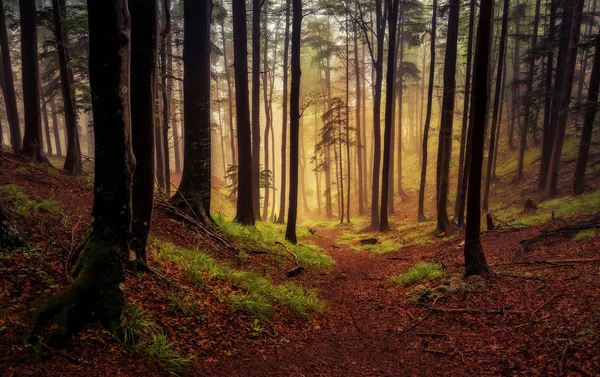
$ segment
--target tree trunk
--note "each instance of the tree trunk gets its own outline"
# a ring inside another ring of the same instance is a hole
[[[384,143],[382,185],[381,208],[379,226],[379,230],[383,232],[391,230],[388,221],[388,205],[390,170],[390,161],[392,157],[391,144],[391,136],[394,115],[392,110],[395,97],[394,95],[395,81],[395,57],[393,52],[396,50],[396,33],[399,3],[399,0],[386,0],[389,33],[388,52],[388,60],[386,82],[386,107],[385,118]]]
[[[53,155],[52,142],[51,144],[50,129],[49,120],[46,103],[45,98],[42,98],[42,102],[41,106],[45,132],[45,138],[47,150],[47,154],[49,155]]]
[[[50,115],[51,117],[54,136],[55,144],[56,151],[58,156],[62,156],[62,150],[60,138],[60,134],[57,114],[56,113],[56,107],[54,98],[53,97],[49,99],[50,107]]]
[[[35,0],[20,0],[21,53],[22,65],[23,103],[24,113],[25,129],[21,153],[37,162],[44,163],[49,163],[42,150],[41,116],[40,112],[39,73],[37,50],[38,45],[37,42],[36,7]]]
[[[237,160],[237,156],[235,146],[234,134],[233,111],[233,100],[231,79],[227,49],[225,34],[224,21],[224,17],[221,21],[222,48],[227,85],[228,101],[228,115],[229,125],[230,139],[231,157],[232,165]]]
[[[132,151],[129,98],[129,38],[122,37],[130,34],[129,13],[126,0],[113,0],[108,5],[106,0],[88,0],[89,39],[89,71],[96,147],[94,203],[92,213],[93,222],[90,234],[78,258],[73,274],[75,279],[64,289],[37,308],[32,335],[36,335],[57,315],[61,316],[60,325],[47,344],[54,346],[64,346],[71,336],[77,333],[88,323],[98,320],[115,336],[120,325],[125,300],[124,293],[125,278],[123,265],[129,256],[131,232],[131,199],[132,175],[135,162]]]
[[[288,220],[286,230],[285,239],[295,244],[297,243],[296,228],[297,212],[298,190],[298,156],[300,108],[300,89],[301,69],[300,65],[301,55],[301,36],[302,12],[302,0],[293,0],[292,34],[291,43],[291,77],[290,104],[290,188],[289,199]]]
[[[17,106],[13,75],[9,44],[8,41],[7,28],[5,15],[4,0],[0,0],[0,44],[3,75],[5,85],[3,86],[5,103],[10,133],[11,149],[16,153],[20,152],[22,148],[22,142],[19,116]]]
[[[440,133],[440,144],[442,151],[438,157],[440,160],[438,164],[439,168],[439,190],[437,204],[437,224],[436,233],[448,233],[447,199],[448,195],[449,169],[451,155],[452,141],[452,127],[454,111],[456,81],[455,77],[456,73],[457,42],[458,34],[459,12],[459,0],[450,0],[446,52],[444,70],[444,85]]]
[[[393,151],[397,149],[397,166],[398,188],[398,194],[401,199],[407,197],[402,188],[403,184],[402,174],[403,176],[402,163],[403,148],[405,148],[403,141],[403,107],[404,103],[403,98],[403,78],[402,69],[404,58],[404,10],[404,5],[400,10],[399,21],[400,25],[396,42],[399,47],[394,58],[394,65],[397,65],[397,69],[400,73],[397,77],[398,116],[398,125],[396,130],[392,121],[392,151],[390,165],[390,200],[388,209],[390,214],[394,214],[393,201],[393,175],[394,168],[393,155]],[[394,144],[394,133],[397,133],[397,148]],[[393,103],[392,108],[392,118],[394,118],[395,107]],[[396,57],[398,61],[396,64]]]
[[[132,237],[131,248],[136,254],[139,266],[144,268],[146,261],[146,246],[151,223],[154,200],[154,178],[155,174],[153,121],[154,117],[154,106],[156,82],[157,44],[157,6],[155,1],[148,2],[144,0],[129,0],[129,6],[131,18],[131,126],[133,151],[136,161],[136,165],[133,176],[132,203],[133,214],[132,223]]]
[[[264,159],[265,163],[264,168],[265,172],[270,172],[269,149],[269,135],[272,131],[271,126],[272,121],[270,115],[269,106],[268,85],[269,87],[268,78],[268,73],[269,69],[268,60],[268,37],[267,18],[266,13],[263,16],[263,36],[264,40],[263,53],[263,70],[262,74],[263,88],[263,99],[266,119],[264,139]],[[264,195],[263,206],[262,221],[268,221],[268,214],[270,195],[270,188],[267,184],[264,188]]]
[[[175,204],[185,209],[186,213],[202,222],[206,226],[213,227],[214,223],[210,216],[211,182],[211,138],[210,103],[211,65],[210,60],[212,43],[210,37],[211,4],[210,0],[186,0],[184,4],[184,26],[185,32],[183,44],[184,70],[184,164],[181,182],[177,192],[173,198]]]
[[[77,115],[75,105],[75,97],[73,88],[72,73],[69,73],[70,51],[67,31],[62,28],[63,21],[66,17],[66,0],[52,0],[53,13],[54,17],[54,30],[58,55],[59,69],[63,101],[65,125],[68,134],[66,157],[64,165],[64,169],[74,174],[79,174],[82,170],[82,165],[80,143],[77,122]]]
[[[252,168],[253,200],[253,207],[255,219],[260,219],[260,139],[260,82],[260,26],[261,0],[252,0],[252,92],[251,96],[252,100],[252,146]]]
[[[432,13],[432,25],[430,43],[430,63],[428,91],[426,116],[423,134],[422,149],[422,160],[420,186],[419,194],[418,217],[418,222],[423,222],[427,220],[424,211],[424,201],[426,178],[428,155],[428,142],[431,119],[432,103],[434,85],[435,63],[435,51],[437,19],[437,0],[433,0]]]
[[[550,114],[547,127],[545,126],[542,148],[542,153],[540,165],[540,173],[538,186],[540,190],[545,190],[547,184],[547,180],[558,120],[561,104],[561,97],[565,73],[566,63],[569,47],[569,42],[571,30],[573,10],[573,2],[566,2],[563,8],[558,52],[556,64],[556,72],[552,92]],[[551,15],[550,25],[551,29],[551,36],[555,34],[553,32],[554,22]],[[551,10],[555,7],[553,4]],[[551,67],[551,60],[549,64]]]
[[[485,125],[487,112],[488,92],[487,88],[488,78],[488,66],[490,51],[490,39],[492,20],[492,0],[481,0],[474,70],[473,87],[473,93],[471,105],[473,112],[472,132],[470,132],[472,140],[472,158],[469,168],[468,177],[469,183],[467,197],[467,213],[464,252],[465,264],[465,275],[489,275],[489,270],[480,241],[480,218],[481,214],[480,201],[482,170],[484,153]]]
[[[527,133],[529,129],[534,129],[535,125],[534,123],[535,119],[533,116],[531,108],[533,104],[532,96],[536,61],[535,57],[529,57],[529,62],[528,75],[526,80],[527,90],[524,100],[524,116],[522,126],[520,143],[518,161],[516,183],[518,184],[521,180],[523,176],[524,155],[527,138]],[[541,0],[536,0],[534,21],[533,26],[533,33],[531,47],[531,51],[535,51],[537,46],[538,29],[540,16],[540,6]],[[483,197],[487,200],[487,195]]]
[[[234,72],[236,105],[238,156],[238,184],[236,221],[245,225],[255,225],[253,202],[253,182],[250,114],[248,94],[247,36],[246,19],[246,9],[245,0],[232,0],[234,57]]]
[[[287,147],[288,109],[288,69],[290,28],[290,14],[291,0],[286,0],[285,19],[284,53],[283,60],[283,83],[282,116],[282,134],[281,157],[281,175],[280,198],[280,204],[277,222],[281,224],[285,223],[285,214],[287,187]]]
[[[345,108],[346,116],[346,122],[345,126],[346,136],[346,149],[347,171],[347,188],[346,192],[347,196],[346,207],[346,217],[347,223],[350,223],[350,209],[351,171],[352,169],[350,153],[350,128],[349,89],[349,84],[350,68],[349,64],[350,60],[349,41],[349,17],[348,10],[346,10],[345,30],[346,34],[346,104]]]
[[[365,195],[363,190],[364,186],[363,167],[363,155],[364,141],[362,137],[362,127],[366,127],[361,122],[361,107],[362,103],[361,82],[360,77],[361,73],[359,64],[358,43],[359,36],[358,34],[356,22],[353,22],[354,57],[356,105],[355,110],[356,136],[356,149],[358,173],[357,181],[358,185],[358,211],[359,215],[363,215],[365,211],[364,204],[364,199]],[[363,70],[362,75],[366,74]]]
[[[558,173],[565,135],[571,97],[572,86],[577,56],[577,52],[580,34],[580,29],[582,18],[582,12],[584,0],[576,0],[574,3],[573,18],[568,47],[568,55],[565,66],[565,73],[560,100],[560,110],[558,114],[557,125],[549,168],[543,198],[546,199],[553,198],[557,193]]]
[[[502,26],[499,49],[499,56],[497,66],[496,83],[493,110],[492,119],[492,125],[490,133],[490,140],[488,156],[488,161],[486,173],[486,178],[484,191],[482,209],[487,212],[488,209],[492,168],[495,152],[496,142],[496,138],[498,123],[498,114],[500,107],[503,77],[502,76],[504,64],[507,34],[508,30],[509,6],[510,0],[504,0]],[[535,45],[535,37],[534,39],[533,45]],[[537,0],[538,6],[540,0]],[[527,124],[526,120],[523,124]]]
[[[469,120],[469,109],[471,82],[472,81],[471,74],[473,50],[474,18],[475,20],[476,6],[476,0],[471,0],[470,7],[467,52],[467,56],[465,82],[465,91],[463,105],[463,112],[460,143],[459,160],[457,179],[457,186],[455,208],[455,218],[459,218],[459,215],[461,208],[464,213],[464,205],[465,195],[462,191],[462,186],[463,176],[465,173],[465,156],[467,137],[467,132]]]
[[[178,112],[173,113],[173,141],[174,149],[175,169],[177,173],[181,173],[181,161],[180,163],[181,155],[180,149],[181,145],[181,140],[179,130],[179,125],[183,126],[183,88],[182,81],[176,84],[177,85],[178,99],[177,103],[178,105]],[[180,65],[181,63],[177,64]]]
[[[172,74],[167,68],[168,62],[167,51],[168,47],[171,43],[171,25],[170,0],[163,0],[163,10],[164,22],[163,29],[161,33],[160,52],[161,66],[160,64],[161,74],[161,79],[162,119],[162,140],[164,163],[164,170],[165,188],[167,196],[170,196],[171,189],[170,164],[169,132],[170,116],[170,85],[168,75]]]
[[[588,95],[588,99],[585,105],[585,115],[580,143],[578,156],[576,164],[574,176],[573,191],[575,195],[583,194],[586,189],[586,179],[585,174],[588,158],[597,107],[597,101],[600,82],[600,33],[595,38],[595,54],[593,62],[591,77],[589,82]]]

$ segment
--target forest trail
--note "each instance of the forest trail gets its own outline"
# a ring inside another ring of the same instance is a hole
[[[319,236],[313,242],[328,252],[337,261],[333,271],[320,274],[317,279],[305,282],[306,286],[317,288],[320,295],[327,303],[327,311],[314,321],[314,330],[306,334],[306,338],[298,342],[282,343],[262,349],[243,349],[239,357],[208,370],[211,375],[227,376],[378,376],[419,375],[427,374],[426,369],[436,370],[435,357],[417,352],[406,347],[404,336],[397,331],[412,319],[395,299],[398,294],[391,283],[385,281],[390,271],[405,272],[412,264],[410,258],[399,258],[390,254],[382,255],[366,252],[357,252],[344,245],[336,245],[336,238],[342,231],[319,231]],[[419,254],[428,253],[432,248],[420,247]]]

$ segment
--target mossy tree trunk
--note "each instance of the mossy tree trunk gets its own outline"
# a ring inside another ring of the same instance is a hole
[[[81,252],[73,272],[74,280],[70,285],[38,307],[32,335],[35,335],[56,316],[60,314],[59,327],[49,340],[49,345],[64,346],[68,340],[90,322],[99,321],[112,333],[116,333],[120,325],[125,298],[124,293],[124,262],[129,256],[131,233],[131,192],[134,161],[131,136],[129,86],[130,40],[130,19],[126,0],[88,0],[89,39],[89,71],[94,122],[95,148],[95,169],[93,217],[92,230]]]
[[[154,182],[155,170],[154,147],[154,107],[157,54],[157,6],[155,1],[150,2],[143,0],[129,0],[129,7],[131,15],[132,32],[131,39],[131,114],[132,146],[136,161],[136,166],[133,177],[132,202],[133,215],[132,224],[132,250],[136,253],[139,264],[146,264],[146,245],[151,221],[154,198]]]
[[[186,31],[184,39],[184,163],[182,178],[179,188],[173,199],[174,203],[185,210],[188,215],[200,221],[208,227],[214,227],[214,223],[210,216],[211,184],[211,147],[210,92],[211,47],[210,32],[211,2],[207,0],[184,1],[184,27]]]

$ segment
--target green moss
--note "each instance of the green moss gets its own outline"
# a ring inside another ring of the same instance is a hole
[[[154,240],[160,250],[156,257],[180,265],[189,279],[198,284],[205,284],[213,279],[229,282],[236,290],[227,297],[229,303],[233,309],[247,313],[261,320],[265,320],[272,317],[275,312],[275,305],[287,305],[291,311],[302,316],[314,311],[318,312],[324,310],[324,304],[319,300],[315,291],[304,289],[292,283],[288,283],[281,285],[276,285],[269,279],[257,273],[237,270],[217,261],[199,250],[189,250],[180,248],[166,242],[161,242]]]
[[[583,241],[587,239],[594,238],[597,234],[595,229],[586,229],[588,230],[583,230],[577,233],[573,238],[574,242],[579,242]]]
[[[13,203],[13,210],[18,214],[22,216],[29,215],[33,213],[45,212],[55,214],[61,214],[62,212],[60,206],[56,201],[48,200],[36,201],[32,199],[20,189],[20,187],[14,184],[9,184],[0,187],[0,192],[6,195]]]
[[[517,167],[518,163],[518,151],[514,150],[509,152],[504,158],[499,159],[497,164],[496,173],[497,177],[502,177],[513,174],[512,175],[516,174]],[[524,159],[524,166],[529,165],[540,158],[541,152],[539,148],[530,148],[525,150]]]
[[[389,278],[390,281],[396,283],[403,285],[409,285],[424,279],[432,279],[443,276],[444,274],[443,268],[441,264],[435,263],[419,263],[409,271],[405,273],[393,276]]]

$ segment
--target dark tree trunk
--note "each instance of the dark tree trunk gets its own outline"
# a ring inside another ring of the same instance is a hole
[[[391,144],[391,135],[394,119],[394,115],[392,109],[395,98],[394,94],[395,82],[395,57],[393,51],[396,51],[396,33],[399,3],[399,0],[386,0],[386,5],[388,8],[388,25],[389,31],[388,35],[391,36],[388,43],[388,60],[386,82],[386,107],[384,137],[383,170],[382,175],[382,186],[381,207],[379,229],[382,232],[391,230],[388,221],[388,205],[390,170],[390,161],[392,157]],[[401,148],[400,144],[397,148]]]
[[[379,213],[379,192],[381,157],[381,121],[380,117],[381,107],[381,96],[383,77],[383,62],[386,21],[382,9],[382,0],[376,0],[376,46],[377,50],[376,59],[372,56],[375,75],[375,79],[373,105],[373,136],[374,140],[373,153],[372,178],[371,213],[371,222],[370,227],[374,229],[378,229],[380,220]]]
[[[58,156],[62,156],[62,150],[60,138],[60,134],[57,114],[56,113],[56,107],[54,98],[50,98],[49,100],[50,106],[50,115],[51,117],[54,136],[55,144],[56,151]]]
[[[9,126],[11,147],[16,154],[22,150],[22,144],[20,124],[15,91],[10,52],[10,48],[8,42],[7,28],[5,15],[4,0],[0,0],[0,43],[2,66],[4,82],[4,96]]]
[[[467,56],[465,82],[465,92],[463,104],[463,112],[460,145],[457,186],[455,208],[455,218],[458,219],[461,211],[464,212],[464,202],[466,196],[462,186],[463,176],[465,173],[465,158],[467,138],[467,132],[469,121],[469,109],[471,82],[472,81],[471,74],[473,50],[473,45],[474,25],[476,9],[476,0],[471,0],[470,7],[469,26],[468,33]]]
[[[53,13],[54,17],[54,30],[58,55],[59,69],[63,101],[65,125],[68,134],[66,157],[64,165],[64,169],[74,174],[79,174],[82,170],[82,164],[80,144],[75,105],[75,98],[73,89],[72,74],[69,73],[70,52],[67,33],[63,26],[63,21],[66,17],[66,0],[52,0]]]
[[[443,148],[439,156],[440,160],[438,163],[439,189],[437,204],[437,224],[436,233],[442,232],[447,233],[448,229],[447,203],[449,176],[449,167],[451,155],[452,139],[452,130],[454,111],[456,80],[456,68],[457,46],[459,15],[459,8],[460,4],[458,0],[451,0],[449,4],[449,13],[447,39],[446,52],[444,70],[444,85],[440,133],[440,141],[439,145]]]
[[[134,161],[132,150],[129,99],[129,41],[130,29],[129,11],[125,0],[88,0],[89,37],[89,72],[94,119],[95,149],[94,202],[92,213],[92,230],[80,254],[73,273],[74,279],[70,285],[38,307],[32,335],[38,334],[42,328],[57,315],[61,315],[60,326],[47,344],[55,346],[64,346],[71,336],[77,333],[87,324],[98,320],[115,336],[120,325],[124,302],[124,263],[129,257],[131,230],[131,192]]]
[[[255,225],[255,219],[253,205],[253,189],[251,135],[250,114],[248,94],[247,36],[246,19],[246,9],[245,0],[232,0],[233,29],[235,89],[238,144],[238,175],[237,210],[235,221],[245,225]]]
[[[598,106],[597,101],[600,82],[600,33],[595,38],[595,54],[592,68],[591,77],[589,83],[587,103],[585,105],[585,114],[577,161],[576,164],[574,176],[573,191],[575,195],[583,194],[586,189],[586,179],[585,174],[591,142],[595,116]]]
[[[162,117],[162,141],[164,164],[164,176],[166,193],[169,197],[171,190],[170,165],[169,131],[170,119],[170,98],[169,75],[172,73],[167,70],[168,61],[167,53],[168,47],[171,43],[171,25],[170,0],[163,0],[163,10],[164,22],[163,29],[161,33],[160,52],[161,66],[160,64],[161,74]]]
[[[165,173],[164,158],[163,154],[164,150],[163,145],[163,138],[161,118],[161,110],[162,104],[159,100],[158,94],[161,90],[158,86],[158,81],[156,81],[154,90],[152,91],[155,93],[154,110],[155,112],[153,121],[154,125],[154,132],[156,168],[156,177],[159,188],[163,190],[166,188],[165,181]],[[158,69],[156,69],[155,75],[158,76]]]
[[[252,166],[253,202],[254,218],[260,220],[260,128],[260,50],[260,26],[261,0],[252,0],[252,93],[251,97],[252,101],[252,146]]]
[[[422,222],[427,220],[424,213],[424,202],[428,153],[428,142],[431,119],[432,101],[434,85],[435,63],[435,51],[437,19],[437,0],[433,0],[432,26],[430,44],[430,65],[428,91],[426,116],[423,135],[422,148],[422,159],[421,174],[419,196],[418,221]]]
[[[487,87],[488,79],[488,66],[490,51],[490,39],[492,20],[492,0],[481,0],[475,60],[474,67],[473,92],[471,103],[473,117],[471,137],[472,141],[472,158],[469,168],[468,176],[467,211],[464,252],[465,264],[465,275],[488,275],[489,271],[480,240],[480,227],[481,215],[480,200],[482,171],[484,152],[485,127],[487,111],[488,93]]]
[[[282,135],[281,158],[281,174],[280,201],[279,214],[277,220],[278,223],[283,224],[285,221],[285,214],[287,187],[287,147],[288,109],[288,68],[289,50],[290,28],[290,12],[291,0],[286,0],[286,14],[284,43],[283,70],[283,83],[282,116]]]
[[[401,199],[407,197],[402,188],[403,184],[402,174],[403,175],[402,165],[403,155],[403,149],[405,149],[405,144],[403,144],[403,74],[401,73],[397,76],[397,90],[396,94],[398,98],[398,105],[397,109],[398,117],[398,123],[397,130],[392,121],[392,134],[391,147],[392,153],[390,157],[390,187],[388,209],[390,214],[394,214],[393,201],[393,186],[394,160],[393,151],[397,149],[397,166],[398,188],[398,194]],[[397,44],[400,47],[396,49],[394,60],[394,65],[397,65],[397,70],[401,72],[404,59],[404,5],[400,9],[399,22],[400,26],[397,35]],[[395,106],[395,102],[392,105],[392,119],[394,118]],[[397,131],[397,147],[394,144],[394,137]]]
[[[42,102],[41,106],[44,125],[47,154],[52,155],[53,154],[52,143],[51,144],[50,129],[49,120],[46,103],[45,98],[42,98]]]
[[[293,243],[297,243],[296,228],[298,196],[298,164],[300,115],[300,89],[301,69],[300,65],[301,53],[301,46],[302,4],[302,0],[293,0],[292,32],[291,41],[291,76],[290,103],[290,184],[289,201],[288,218],[286,230],[285,239]]]
[[[568,1],[563,8],[558,54],[556,64],[556,72],[552,92],[550,114],[547,128],[545,127],[543,139],[541,160],[540,165],[539,186],[540,190],[545,190],[546,186],[550,163],[561,105],[561,97],[565,72],[567,56],[569,51],[569,44],[573,15],[573,10],[574,6],[573,2]],[[551,19],[550,23],[551,31],[551,40],[553,35],[552,31],[554,22],[553,22],[551,13]]]
[[[265,163],[264,168],[265,171],[270,171],[269,150],[269,134],[272,132],[271,127],[271,122],[272,124],[270,109],[269,110],[270,103],[268,93],[268,73],[269,69],[268,60],[268,47],[267,18],[266,13],[263,16],[263,36],[264,40],[263,55],[263,70],[262,74],[263,88],[263,99],[266,118],[264,140],[264,159]],[[268,219],[268,214],[270,195],[270,189],[267,184],[264,188],[264,194],[262,220],[266,222]]]
[[[484,191],[482,208],[484,211],[488,211],[490,184],[491,180],[492,167],[494,159],[496,144],[496,138],[498,123],[498,116],[500,107],[502,87],[503,80],[502,76],[504,65],[507,34],[508,30],[509,6],[510,0],[504,0],[504,4],[500,42],[499,49],[499,55],[497,67],[496,83],[492,119],[492,124],[490,134],[490,140],[488,156],[488,161],[486,173],[486,178]],[[535,44],[535,37],[534,39],[534,46]]]
[[[363,161],[363,154],[362,150],[364,147],[364,141],[362,137],[362,132],[361,128],[366,126],[361,123],[361,102],[362,104],[361,82],[360,78],[361,74],[359,63],[358,42],[359,37],[356,22],[353,23],[354,55],[355,81],[356,104],[355,111],[356,135],[356,149],[358,173],[357,181],[358,185],[358,211],[359,215],[363,215],[365,211],[364,200],[365,195],[364,192]],[[362,72],[363,76],[366,72]]]
[[[575,0],[574,5],[571,31],[568,46],[568,54],[565,66],[565,75],[563,80],[562,91],[560,99],[560,109],[558,113],[557,126],[553,146],[543,198],[548,199],[554,197],[557,193],[558,173],[565,136],[566,128],[569,112],[569,108],[571,100],[571,94],[574,74],[577,57],[577,52],[579,40],[583,6],[584,0]]]
[[[38,45],[37,42],[36,7],[35,0],[20,0],[21,53],[22,63],[23,100],[24,112],[25,129],[21,153],[37,162],[49,163],[42,150],[41,116],[40,112],[39,73],[37,50]]]
[[[523,171],[525,147],[527,142],[527,133],[529,129],[535,129],[535,118],[532,111],[533,102],[532,98],[536,58],[530,55],[529,60],[528,74],[526,80],[526,95],[524,99],[524,114],[521,132],[518,160],[516,181],[517,185],[521,180],[523,176]],[[534,21],[533,26],[533,33],[531,47],[530,51],[535,51],[537,46],[538,30],[540,15],[540,10],[541,0],[536,0]],[[487,210],[487,203],[485,203],[485,210]],[[483,197],[487,201],[487,195]],[[489,190],[487,186],[485,190]]]
[[[230,139],[231,159],[233,165],[237,159],[234,136],[233,107],[233,99],[231,77],[230,73],[229,64],[226,41],[225,34],[224,21],[224,17],[221,22],[222,47],[223,51],[224,67],[226,76],[228,99],[228,114]]]
[[[211,65],[210,60],[212,43],[210,37],[211,4],[210,0],[185,0],[184,5],[184,85],[184,166],[180,185],[173,199],[175,203],[185,209],[187,214],[196,218],[209,227],[214,227],[210,214],[211,184],[211,137],[210,106],[210,73]]]
[[[156,82],[157,44],[157,6],[155,1],[135,0],[128,0],[131,18],[131,125],[133,152],[136,159],[136,165],[133,176],[132,203],[133,214],[132,223],[132,239],[131,246],[137,257],[140,268],[146,264],[146,245],[151,223],[154,200],[154,178],[155,174],[153,121],[154,117],[154,106]]]
[[[181,147],[181,140],[179,130],[179,124],[183,125],[183,86],[181,81],[177,84],[178,100],[178,113],[174,114],[173,119],[173,137],[175,168],[177,173],[181,173],[181,163],[180,161],[181,155],[180,151]],[[180,66],[181,62],[177,65]]]
[[[351,173],[352,167],[350,153],[350,127],[349,88],[349,84],[350,68],[349,64],[350,60],[349,41],[349,17],[348,10],[346,10],[345,30],[346,36],[346,104],[345,108],[346,114],[345,134],[346,140],[346,150],[347,172],[347,188],[346,192],[347,196],[346,205],[346,219],[347,223],[350,223],[350,207]]]

